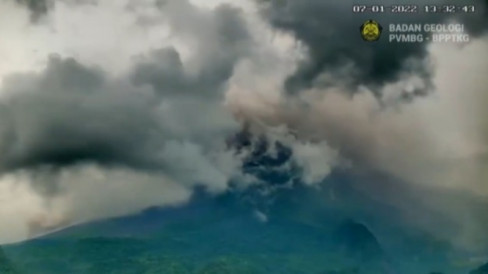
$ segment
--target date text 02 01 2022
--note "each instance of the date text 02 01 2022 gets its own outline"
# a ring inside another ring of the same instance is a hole
[[[465,13],[473,13],[477,11],[474,5],[443,5],[439,6],[433,5],[426,5],[421,8],[416,5],[393,5],[389,6],[383,5],[353,5],[352,8],[353,13],[381,13],[385,12],[398,13],[417,13],[421,11],[428,13],[458,13],[456,12]]]

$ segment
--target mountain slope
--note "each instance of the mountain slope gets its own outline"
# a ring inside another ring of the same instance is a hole
[[[452,274],[465,274],[470,271],[462,267],[453,266],[447,254],[451,252],[446,245],[438,244],[428,236],[422,236],[414,229],[399,228],[393,218],[380,218],[395,209],[367,200],[348,185],[348,180],[341,179],[319,189],[300,188],[296,187],[292,190],[283,190],[277,195],[262,199],[254,192],[232,192],[214,198],[199,192],[187,205],[170,208],[151,208],[134,215],[97,221],[68,228],[27,242],[5,247],[9,256],[19,269],[29,274],[90,273],[232,273],[322,274],[326,273],[397,274],[428,273],[435,271]]]
[[[10,261],[6,256],[1,248],[0,249],[0,273],[5,274],[18,274],[18,272]]]
[[[178,273],[320,273],[325,271],[359,269],[364,273],[382,274],[360,258],[349,259],[348,255],[340,252],[342,246],[352,244],[346,239],[334,242],[332,230],[326,226],[319,227],[296,221],[291,218],[272,218],[268,221],[258,218],[254,210],[234,202],[234,198],[224,197],[198,200],[184,207],[165,209],[151,208],[137,215],[100,221],[73,227],[30,241],[8,247],[9,253],[26,273],[157,273],[162,268]],[[362,253],[370,252],[359,245],[355,247]],[[383,262],[383,257],[371,258],[374,262]],[[379,243],[376,248],[381,249]]]
[[[477,269],[470,272],[470,274],[488,274],[488,263],[485,264],[481,266]]]

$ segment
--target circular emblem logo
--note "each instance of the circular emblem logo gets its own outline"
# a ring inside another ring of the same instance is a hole
[[[382,30],[382,26],[377,22],[373,20],[368,20],[362,24],[360,28],[360,32],[362,37],[365,41],[376,41],[380,38]]]

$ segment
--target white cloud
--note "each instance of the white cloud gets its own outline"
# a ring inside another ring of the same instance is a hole
[[[45,208],[44,199],[41,197],[31,189],[29,184],[25,180],[25,176],[5,175],[0,178],[0,201],[1,205],[0,210],[0,242],[3,243],[11,242],[23,239],[28,235],[28,224],[30,220],[48,212]]]
[[[142,209],[152,206],[176,205],[187,201],[192,192],[190,188],[175,182],[162,174],[139,172],[118,168],[108,169],[99,167],[95,165],[81,165],[65,169],[57,175],[48,174],[47,178],[58,183],[59,193],[47,197],[42,195],[32,187],[39,183],[38,176],[22,171],[2,176],[0,180],[0,201],[3,205],[0,209],[0,243],[20,241],[28,236],[35,236],[57,228],[91,220],[135,213]]]

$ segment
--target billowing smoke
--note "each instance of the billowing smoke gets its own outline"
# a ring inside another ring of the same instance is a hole
[[[46,14],[48,14],[47,13],[54,3],[54,2],[47,0],[16,0],[16,3],[26,6],[30,11],[31,13],[31,20],[35,21]]]
[[[216,195],[231,189],[259,188],[265,195],[299,184],[316,187],[327,183],[328,176],[337,170],[358,175],[357,189],[372,199],[394,207],[405,224],[412,225],[448,240],[457,235],[454,243],[472,246],[488,242],[483,233],[487,228],[480,215],[486,208],[486,174],[488,138],[485,109],[488,63],[479,56],[487,51],[485,2],[476,3],[479,13],[466,17],[382,16],[380,22],[438,22],[456,20],[465,23],[473,41],[462,47],[424,43],[395,46],[386,43],[366,44],[359,40],[358,27],[366,18],[350,13],[352,3],[331,4],[324,1],[184,1],[67,1],[57,0],[42,9],[25,1],[0,2],[0,10],[12,15],[13,20],[0,19],[4,43],[0,43],[0,79],[0,199],[5,203],[0,211],[1,241],[13,241],[61,227],[100,218],[129,214],[153,205],[161,206],[185,203],[197,185]],[[419,100],[403,100],[424,94]]]
[[[56,55],[49,54],[40,70],[8,73],[2,79],[0,128],[2,157],[0,168],[3,175],[29,182],[32,189],[47,200],[41,205],[47,213],[27,223],[57,225],[49,220],[49,214],[56,216],[64,214],[62,223],[80,221],[132,212],[148,206],[177,202],[188,196],[194,186],[203,185],[211,192],[220,192],[226,189],[231,178],[239,174],[239,156],[228,150],[224,140],[239,127],[222,105],[225,86],[238,60],[244,56],[251,43],[248,32],[239,9],[228,6],[222,6],[213,10],[201,10],[186,2],[174,1],[166,4],[152,7],[164,20],[160,23],[168,27],[168,32],[159,34],[164,40],[166,35],[175,35],[195,54],[183,56],[173,45],[148,45],[144,53],[128,56],[127,67],[118,75],[95,64],[85,64],[64,51]],[[138,10],[128,10],[126,5],[113,2],[100,6],[84,6],[73,10],[74,16],[105,9],[118,12],[121,20],[127,16],[132,16],[134,27],[143,32],[145,27],[137,25]],[[63,14],[73,8],[59,1],[46,24],[54,28],[63,23]],[[43,25],[29,25],[31,35],[59,36],[50,32],[45,33]],[[184,15],[196,21],[188,25],[174,14]],[[113,30],[107,25],[105,36],[121,27],[112,23]],[[5,8],[16,10],[15,6],[4,4]],[[111,48],[100,47],[102,51],[111,52]],[[197,24],[202,30],[193,29]],[[94,198],[91,203],[83,202]],[[61,207],[64,212],[56,213]]]
[[[358,92],[366,87],[377,96],[381,98],[382,86],[399,82],[406,75],[415,75],[418,81],[398,86],[404,90],[399,98],[410,100],[416,96],[428,94],[434,87],[431,80],[432,69],[429,58],[426,43],[405,43],[400,46],[392,46],[385,37],[375,44],[365,45],[357,33],[359,27],[363,22],[371,17],[370,13],[353,13],[352,9],[353,5],[379,5],[374,1],[341,1],[340,3],[316,0],[297,1],[289,0],[260,0],[263,15],[277,30],[293,34],[296,39],[305,46],[306,54],[296,71],[287,78],[285,87],[288,92],[294,94],[304,89],[315,87],[324,88],[337,86],[338,82],[347,86],[347,92],[352,93]],[[387,33],[387,24],[424,23],[439,23],[454,20],[466,24],[466,31],[474,35],[483,34],[488,28],[487,15],[488,7],[485,0],[470,2],[476,6],[478,12],[474,14],[454,16],[444,13],[425,13],[422,8],[427,4],[423,1],[410,1],[408,5],[416,5],[418,9],[416,14],[388,12],[389,7],[400,4],[396,1],[381,1],[387,12],[374,14],[374,19],[383,24]],[[439,5],[448,4],[448,1],[430,1],[428,5]]]
[[[259,102],[249,103],[250,97],[245,94],[235,95],[234,102],[246,102],[253,113],[247,113],[237,107],[239,115],[247,115],[249,120],[259,121],[257,127],[264,131],[278,127],[285,127],[298,140],[307,140],[316,145],[325,140],[329,146],[348,162],[350,172],[361,170],[378,171],[389,176],[389,180],[365,177],[357,183],[358,187],[372,197],[395,207],[405,214],[404,218],[442,238],[464,245],[483,247],[486,241],[483,231],[487,229],[483,214],[487,207],[486,200],[488,193],[486,178],[488,140],[486,134],[487,123],[485,118],[486,92],[487,81],[484,76],[488,71],[488,64],[479,58],[488,48],[486,37],[461,48],[451,45],[433,45],[428,48],[429,56],[436,61],[432,82],[437,86],[433,94],[420,100],[404,104],[393,103],[385,106],[381,101],[388,102],[388,97],[401,92],[401,82],[381,88],[385,95],[379,99],[367,91],[358,92],[351,96],[345,87],[307,89],[290,99],[256,91]],[[394,185],[387,187],[383,184],[377,184],[374,180],[395,182],[408,187],[409,191]],[[446,226],[439,225],[445,221],[450,224]]]

